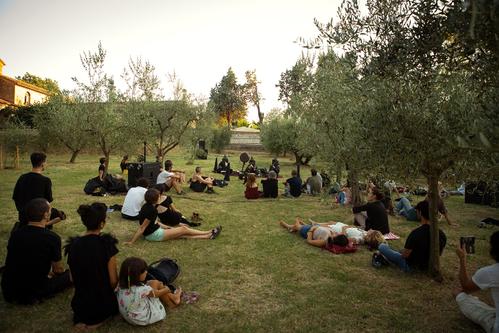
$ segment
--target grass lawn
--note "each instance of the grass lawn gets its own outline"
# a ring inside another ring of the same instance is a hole
[[[228,187],[216,189],[218,195],[189,192],[186,196],[173,195],[174,204],[188,217],[195,210],[206,220],[200,228],[205,230],[221,224],[224,230],[217,240],[178,240],[156,243],[140,240],[132,246],[119,245],[119,263],[128,256],[140,256],[149,262],[164,256],[177,259],[183,271],[175,283],[188,291],[198,291],[202,296],[195,305],[185,305],[168,312],[166,320],[140,330],[144,332],[287,332],[480,332],[479,328],[461,315],[451,295],[452,288],[458,285],[457,275],[458,263],[454,250],[461,235],[475,235],[477,239],[477,253],[469,257],[468,270],[473,273],[478,267],[491,263],[488,253],[488,238],[495,229],[478,229],[476,223],[486,217],[498,217],[499,210],[488,207],[464,204],[464,197],[452,197],[445,200],[451,216],[460,227],[441,226],[449,240],[442,258],[444,282],[439,284],[422,274],[404,274],[394,268],[375,269],[370,265],[371,253],[364,247],[354,254],[336,255],[307,245],[299,236],[290,234],[278,226],[277,220],[293,221],[296,216],[322,221],[335,220],[352,224],[351,208],[332,208],[329,200],[306,196],[296,199],[265,199],[250,201],[244,199],[242,182],[233,177]],[[54,230],[64,239],[85,232],[76,210],[79,204],[98,200],[110,204],[122,204],[124,196],[90,197],[82,193],[85,182],[97,174],[98,156],[82,155],[74,165],[67,164],[67,155],[50,156],[45,174],[52,179],[54,196],[53,206],[66,212],[68,219],[55,226]],[[65,332],[71,329],[72,321],[71,301],[73,290],[35,306],[13,306],[0,299],[0,332]],[[23,156],[21,170],[0,170],[0,261],[4,262],[9,232],[17,218],[17,212],[10,196],[18,176],[30,169],[28,156]],[[129,240],[137,227],[135,223],[121,219],[119,213],[113,212],[104,230],[114,234],[121,242]],[[417,224],[390,217],[391,231],[401,236],[401,240],[389,242],[395,248],[402,248],[406,237]],[[117,316],[97,330],[104,332],[126,332],[138,330]],[[187,165],[183,154],[179,150],[168,157],[174,161],[174,167],[184,169],[189,177],[195,165]],[[195,161],[207,173],[211,171],[215,156],[210,154],[208,161]],[[281,164],[283,176],[289,176],[292,162],[283,158]],[[256,160],[259,166],[268,167],[271,157],[267,155],[258,156]],[[119,171],[119,156],[110,162],[111,171]],[[238,154],[231,154],[232,168],[239,168]],[[302,168],[302,178],[309,174],[308,168]],[[481,297],[491,301],[488,293],[480,293]]]

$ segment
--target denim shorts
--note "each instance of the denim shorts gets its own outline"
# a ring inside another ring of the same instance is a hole
[[[164,230],[161,228],[159,228],[151,234],[145,236],[145,239],[149,241],[163,241],[164,239]]]
[[[302,226],[299,232],[301,236],[305,239],[307,238],[307,234],[308,232],[312,227],[311,223],[310,225],[306,225]]]

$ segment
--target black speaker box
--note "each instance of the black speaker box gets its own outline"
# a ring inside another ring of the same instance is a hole
[[[149,163],[129,163],[127,167],[128,173],[128,187],[135,187],[139,178],[143,177],[149,180],[151,186],[156,184],[157,177],[160,173],[161,163],[159,162],[153,162]]]

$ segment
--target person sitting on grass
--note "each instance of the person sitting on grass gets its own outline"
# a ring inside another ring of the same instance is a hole
[[[185,225],[189,226],[194,227],[201,225],[201,223],[187,220],[187,218],[173,205],[173,201],[171,197],[164,194],[164,184],[158,184],[153,187],[160,192],[160,196],[158,200],[158,204],[156,205],[156,209],[158,213],[158,217],[161,223],[171,227],[175,227]]]
[[[415,209],[411,204],[409,200],[405,197],[401,197],[397,203],[395,207],[395,211],[401,216],[405,217],[409,221],[419,221],[418,216]],[[437,209],[441,216],[443,216],[449,225],[454,226],[458,225],[452,221],[448,215],[448,211],[441,197],[439,195],[438,200]],[[427,202],[429,199],[428,194],[425,199]]]
[[[305,185],[307,194],[314,195],[316,195],[321,194],[322,190],[322,177],[318,173],[316,169],[312,168],[311,171],[311,175],[306,181]]]
[[[141,235],[148,241],[163,241],[182,238],[187,239],[215,239],[221,232],[221,226],[218,226],[210,231],[201,231],[182,226],[175,228],[171,228],[157,221],[158,213],[156,209],[156,206],[160,197],[160,192],[156,189],[149,189],[145,194],[145,200],[146,202],[139,213],[139,227],[130,241],[123,243],[129,245],[130,245],[136,242]]]
[[[250,175],[249,173],[247,180],[244,194],[246,199],[258,199],[261,195],[262,194],[258,189],[258,185],[256,181],[256,177],[255,174],[251,173]]]
[[[385,197],[383,195],[379,190],[375,189],[368,193],[368,202],[367,204],[355,207],[354,206],[352,210],[354,214],[354,224],[361,226],[363,229],[367,231],[371,229],[378,230],[383,234],[387,234],[390,232],[388,220],[388,216],[384,205],[381,200]]]
[[[453,293],[456,301],[461,311],[466,317],[482,327],[487,332],[499,332],[499,231],[495,231],[490,238],[490,256],[494,259],[495,263],[477,270],[474,275],[470,278],[467,271],[466,264],[466,250],[460,247],[456,249],[456,253],[459,259],[459,274],[460,288],[455,289]],[[494,303],[495,308],[488,305],[471,295],[473,292],[490,289]]]
[[[156,184],[165,184],[165,191],[169,191],[172,187],[176,190],[176,194],[183,195],[186,193],[182,189],[181,185],[182,177],[180,173],[174,172],[173,168],[173,164],[171,160],[166,160],[164,166],[166,167],[158,174]]]
[[[195,169],[195,173],[193,175],[190,180],[190,189],[194,191],[195,192],[204,192],[207,188],[206,193],[210,194],[214,194],[215,192],[213,189],[213,178],[207,176],[203,176],[201,167],[197,166]]]
[[[123,175],[127,174],[128,160],[129,159],[128,155],[124,155],[120,163],[120,168]]]
[[[172,309],[181,303],[181,295],[182,291],[180,287],[173,291],[171,290],[161,282],[157,280],[152,280],[146,281],[147,273],[147,264],[142,258],[130,257],[123,261],[120,269],[119,278],[119,286],[116,292],[119,306],[119,311],[123,318],[129,323],[134,325],[143,326],[149,325],[165,319],[166,315],[165,306]]]
[[[20,176],[15,185],[12,198],[18,211],[19,225],[14,227],[15,228],[26,225],[28,221],[25,210],[28,202],[36,198],[45,198],[50,204],[53,200],[52,191],[52,183],[50,179],[42,174],[46,168],[47,163],[46,161],[47,157],[44,153],[38,152],[33,152],[30,157],[32,168],[31,172],[26,173]],[[46,224],[47,228],[51,229],[54,224],[66,219],[65,213],[52,207],[50,219]]]
[[[302,182],[300,178],[299,178],[296,170],[292,170],[291,175],[292,177],[287,179],[284,183],[285,185],[285,189],[284,196],[289,197],[299,197],[301,194]]]
[[[263,197],[268,198],[277,198],[278,194],[278,186],[277,175],[275,171],[271,170],[268,174],[268,178],[266,179],[261,180],[262,185],[263,189]]]
[[[129,189],[125,197],[122,209],[121,210],[121,215],[124,219],[137,221],[139,218],[139,213],[141,208],[145,202],[144,199],[144,195],[150,185],[148,179],[142,177],[137,180],[137,186]]]
[[[339,205],[343,206],[347,205],[351,203],[351,191],[347,184],[341,188],[336,197],[336,203],[341,204]]]
[[[421,221],[421,225],[412,231],[407,238],[404,248],[401,252],[394,251],[387,243],[379,245],[378,250],[387,260],[397,266],[405,272],[409,272],[415,269],[426,271],[428,268],[430,253],[430,228],[429,205],[427,201],[422,201],[417,204],[415,208]],[[441,255],[446,244],[447,239],[445,233],[439,229],[439,235],[440,255]]]
[[[347,237],[343,234],[335,235],[330,228],[324,226],[308,224],[304,224],[300,218],[296,218],[294,225],[287,224],[283,221],[280,221],[279,224],[290,232],[298,232],[302,238],[306,239],[306,242],[310,245],[317,247],[325,247],[328,243],[332,245],[338,245],[344,247],[348,245],[349,241]]]
[[[65,252],[75,290],[71,304],[73,311],[73,322],[76,328],[85,329],[94,328],[100,325],[107,319],[118,314],[118,306],[114,292],[118,282],[118,277],[116,257],[118,253],[117,245],[118,240],[109,234],[101,234],[106,224],[107,212],[107,205],[97,202],[90,205],[80,205],[78,212],[84,225],[87,230],[84,235],[70,238],[65,246]]]
[[[36,198],[28,202],[25,208],[26,216],[28,221],[27,225],[13,231],[8,241],[5,269],[2,275],[1,287],[5,301],[10,303],[31,304],[53,296],[71,286],[69,271],[63,268],[61,252],[61,238],[55,233],[45,228],[51,213],[51,206],[45,198]]]

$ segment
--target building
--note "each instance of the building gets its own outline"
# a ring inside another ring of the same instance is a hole
[[[14,78],[7,76],[3,74],[3,67],[5,66],[5,62],[0,58],[0,109],[10,106],[26,106],[38,103],[43,103],[48,98],[49,94],[47,90]]]
[[[264,149],[261,143],[260,138],[260,132],[259,130],[246,127],[239,127],[241,128],[231,129],[231,136],[230,143],[227,149],[232,150],[242,150],[263,151]]]

